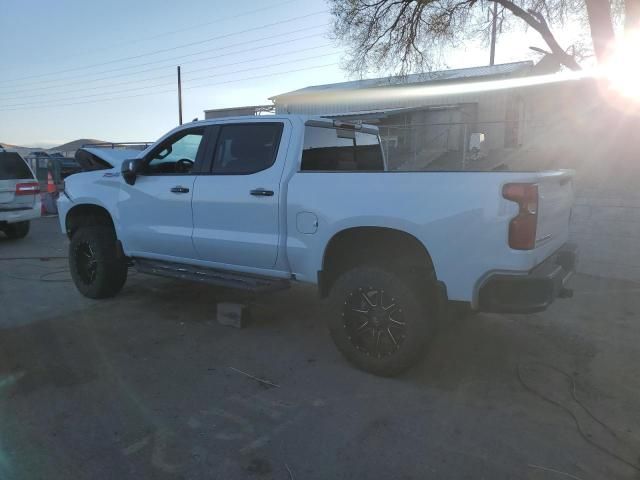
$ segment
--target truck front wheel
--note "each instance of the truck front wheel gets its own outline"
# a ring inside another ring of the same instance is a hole
[[[435,296],[425,288],[416,286],[410,280],[395,272],[376,267],[360,266],[343,273],[334,283],[328,300],[329,304],[328,326],[332,337],[338,349],[351,363],[361,369],[377,375],[386,376],[395,376],[413,366],[425,352],[427,343],[435,328],[437,320],[437,309],[433,303]]]
[[[112,229],[106,226],[90,226],[79,228],[72,236],[69,249],[69,263],[71,276],[78,290],[86,297],[96,299],[112,297],[120,291],[126,281],[128,268],[126,258],[118,254],[116,243],[116,238]]]

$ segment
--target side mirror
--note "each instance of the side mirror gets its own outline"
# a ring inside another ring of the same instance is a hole
[[[130,160],[125,160],[122,164],[121,169],[121,173],[124,180],[127,184],[131,185],[135,184],[136,178],[139,172],[141,165],[141,159],[132,159]]]

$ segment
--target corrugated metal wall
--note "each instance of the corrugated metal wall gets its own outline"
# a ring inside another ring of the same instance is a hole
[[[454,121],[450,119],[448,123],[461,123],[476,124],[478,132],[485,133],[488,148],[503,148],[505,144],[505,116],[507,100],[511,94],[505,91],[447,95],[428,97],[386,98],[377,94],[371,98],[367,98],[366,91],[358,90],[350,98],[348,90],[341,95],[342,101],[338,103],[330,101],[337,96],[333,92],[326,97],[331,99],[327,102],[318,101],[319,95],[310,96],[308,102],[304,96],[281,97],[276,99],[275,107],[276,113],[283,114],[334,115],[361,112],[425,107],[475,105],[474,119],[465,115]],[[434,119],[434,114],[429,113],[429,119],[420,119],[420,113],[414,113],[410,122],[417,127],[434,128],[434,123],[445,123]],[[459,125],[451,128],[460,129]]]

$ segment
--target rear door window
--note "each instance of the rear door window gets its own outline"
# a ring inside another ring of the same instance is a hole
[[[384,162],[381,149],[377,135],[351,130],[310,126],[306,125],[301,167],[301,171],[384,171]]]
[[[25,161],[21,158],[19,154],[12,152],[0,152],[0,180],[27,179],[33,179],[33,176]]]
[[[283,127],[283,123],[268,123],[241,124],[232,124],[222,126],[218,139],[213,165],[213,174],[233,174],[244,175],[251,174],[268,169],[274,164],[276,157]]]

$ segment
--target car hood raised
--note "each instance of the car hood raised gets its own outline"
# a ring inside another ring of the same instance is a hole
[[[91,148],[81,148],[76,151],[75,159],[85,171],[108,169],[115,168],[120,169],[121,165],[125,160],[137,158],[141,156],[143,152],[139,150],[129,149],[92,148]]]

